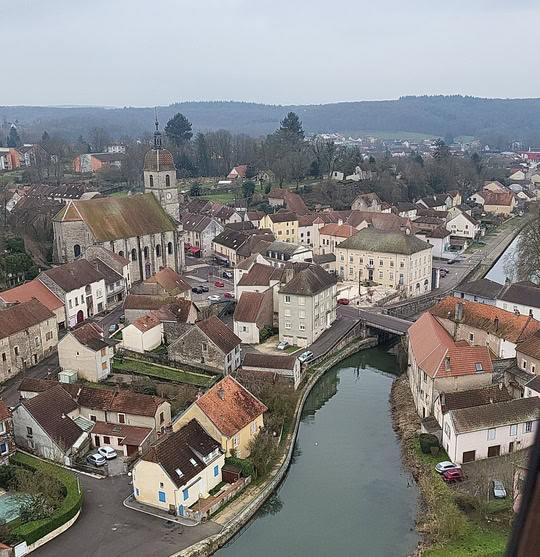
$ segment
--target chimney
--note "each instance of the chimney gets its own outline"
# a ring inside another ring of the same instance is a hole
[[[291,265],[291,267],[290,268],[286,268],[284,273],[285,283],[286,285],[294,276],[294,270]]]
[[[219,390],[218,388],[217,393],[220,399],[223,400],[224,400],[224,396],[225,394],[223,389],[221,388],[223,387],[219,387]]]
[[[63,413],[62,412],[61,418],[64,419],[66,418],[66,415]]]
[[[456,302],[455,311],[455,321],[460,323],[463,319],[464,313],[464,306],[463,302]]]
[[[499,327],[499,321],[498,317],[495,317],[494,322],[494,328],[495,332],[497,332]]]
[[[492,403],[494,402],[492,397],[490,397],[489,400],[490,404],[494,404]]]

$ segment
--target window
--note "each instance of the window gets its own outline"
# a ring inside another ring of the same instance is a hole
[[[523,432],[526,433],[531,433],[533,430],[533,422],[531,421],[529,421],[524,423]]]
[[[40,339],[37,335],[34,340],[35,346],[38,347],[40,346]]]
[[[379,266],[383,266],[384,262],[382,259],[379,259]]]
[[[219,467],[220,466],[216,465],[214,467],[213,473],[214,477],[217,477],[219,473]]]
[[[524,359],[522,359],[522,369],[526,370],[527,368],[527,361]]]
[[[102,289],[97,289],[96,294],[97,297],[100,298],[102,297],[103,293],[102,294]]]
[[[104,444],[109,445],[110,445],[111,441],[111,440],[109,436],[104,436],[103,438]]]
[[[124,424],[126,423],[125,418],[125,414],[119,413],[118,416],[118,420],[120,424]]]
[[[145,247],[144,250],[144,258],[147,259],[149,255],[149,251],[148,247]]]
[[[166,496],[165,492],[161,491],[158,491],[158,496],[159,502],[165,503],[166,501]],[[162,485],[161,483],[160,485]]]
[[[2,442],[0,445],[0,454],[4,455],[8,453],[8,446],[6,442]]]
[[[124,257],[124,253],[121,249],[118,253],[118,254],[120,257]]]
[[[302,306],[305,305],[305,298],[303,297],[299,297],[298,300],[298,304]]]
[[[285,328],[287,329],[291,329],[291,322],[287,321],[285,323]]]
[[[483,364],[481,362],[477,362],[475,365],[476,372],[480,372],[483,371]]]
[[[170,187],[170,175],[167,174],[165,178],[166,186],[166,187]]]
[[[379,279],[383,279],[383,272],[381,272],[383,271],[379,272]]]
[[[290,309],[286,309],[285,311],[285,315],[286,317],[290,317],[291,315],[291,311]]]
[[[349,258],[349,262],[352,264],[354,261],[353,262],[353,257],[352,254]]]
[[[373,266],[374,265],[374,261],[373,259],[369,259],[369,266]]]
[[[149,178],[150,187],[153,187],[154,183],[153,175],[150,175]]]
[[[167,251],[170,256],[173,252],[173,246],[172,242],[169,242],[167,245]]]
[[[305,319],[305,310],[299,310],[298,315],[299,318],[301,319]]]
[[[393,280],[394,279],[394,275],[391,271],[389,274],[389,280]]]
[[[208,349],[207,343],[202,343],[202,348],[203,352],[206,352]]]
[[[4,361],[4,363],[7,359],[6,353],[4,353],[6,352],[2,353],[2,361]]]
[[[137,259],[137,251],[134,247],[131,251],[131,257],[132,261],[136,261]]]
[[[514,424],[510,425],[510,436],[515,436],[517,435],[517,431],[518,427],[517,424]]]
[[[287,304],[290,304],[291,303],[291,299],[290,295],[285,295],[285,300],[283,301]]]
[[[423,382],[427,382],[427,373],[425,372],[423,372]]]
[[[251,434],[255,434],[257,429],[256,423],[254,422],[252,422],[250,426],[250,430]]]
[[[394,262],[392,259],[390,262],[390,267],[393,268],[394,266]]]
[[[531,364],[530,372],[534,374],[535,374],[535,364]]]
[[[78,306],[79,304],[78,298],[76,295],[75,300],[75,306]],[[81,304],[82,302],[82,296],[81,298]]]
[[[227,356],[227,362],[230,363],[231,359],[231,354],[230,352]]]
[[[469,340],[470,342],[474,342],[474,333],[470,332],[469,335]]]
[[[400,261],[400,268],[404,268],[404,261]]]
[[[162,245],[158,244],[156,246],[156,256],[159,257],[161,256],[161,246]]]
[[[139,496],[139,488],[136,488],[135,491],[136,496]]]
[[[305,325],[304,323],[300,323],[299,326],[299,330],[301,331],[305,331],[306,327],[305,329]]]
[[[451,436],[451,432],[450,427],[448,423],[445,423],[444,430],[445,434],[449,439]]]
[[[103,362],[102,363],[102,370],[103,370],[107,369],[108,365],[107,367],[107,362],[105,361]]]
[[[1,423],[0,421],[0,434],[4,434],[6,430],[5,424],[6,423],[2,421]]]
[[[96,422],[97,420],[97,419],[96,415],[89,414],[89,418],[92,422]]]
[[[360,257],[359,259],[359,263],[362,264],[363,264],[363,257]]]
[[[496,429],[494,428],[490,428],[492,429],[488,429],[487,436],[487,440],[494,440],[496,437]]]
[[[27,436],[32,436],[33,434],[33,432],[32,427],[28,426],[26,428],[27,432]]]
[[[15,356],[18,356],[20,352],[19,351],[19,347],[17,346],[14,347],[14,352]]]
[[[233,438],[233,447],[236,448],[238,447],[239,441],[238,435],[235,435]]]
[[[246,326],[242,326],[242,332],[248,333],[249,332],[249,328]]]

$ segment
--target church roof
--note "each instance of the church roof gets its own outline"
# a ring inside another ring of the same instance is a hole
[[[101,198],[82,201],[71,201],[52,219],[56,222],[82,221],[88,226],[97,243],[176,230],[175,222],[163,209],[153,194],[149,194]]]
[[[173,156],[167,149],[152,149],[146,153],[144,160],[144,164],[143,171],[176,171]]]

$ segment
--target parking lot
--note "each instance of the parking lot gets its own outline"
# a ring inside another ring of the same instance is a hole
[[[224,278],[223,273],[226,272],[233,273],[230,269],[218,266],[211,266],[207,265],[203,266],[204,262],[198,262],[197,265],[201,265],[194,269],[187,269],[183,278],[193,287],[198,286],[204,286],[208,287],[209,291],[205,293],[196,293],[192,292],[192,300],[199,305],[205,305],[210,303],[208,297],[212,295],[220,296],[220,299],[226,299],[224,296],[225,292],[234,294],[234,283],[232,279]],[[219,282],[224,283],[224,287],[216,287],[214,283]]]

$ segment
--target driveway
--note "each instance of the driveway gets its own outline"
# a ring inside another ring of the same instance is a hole
[[[164,520],[126,508],[121,502],[132,492],[128,477],[117,477],[100,480],[81,475],[79,477],[84,490],[84,500],[82,514],[71,528],[33,553],[37,557],[147,557],[167,557],[221,530],[221,526],[212,521],[193,527],[186,527],[172,523],[170,527]]]

